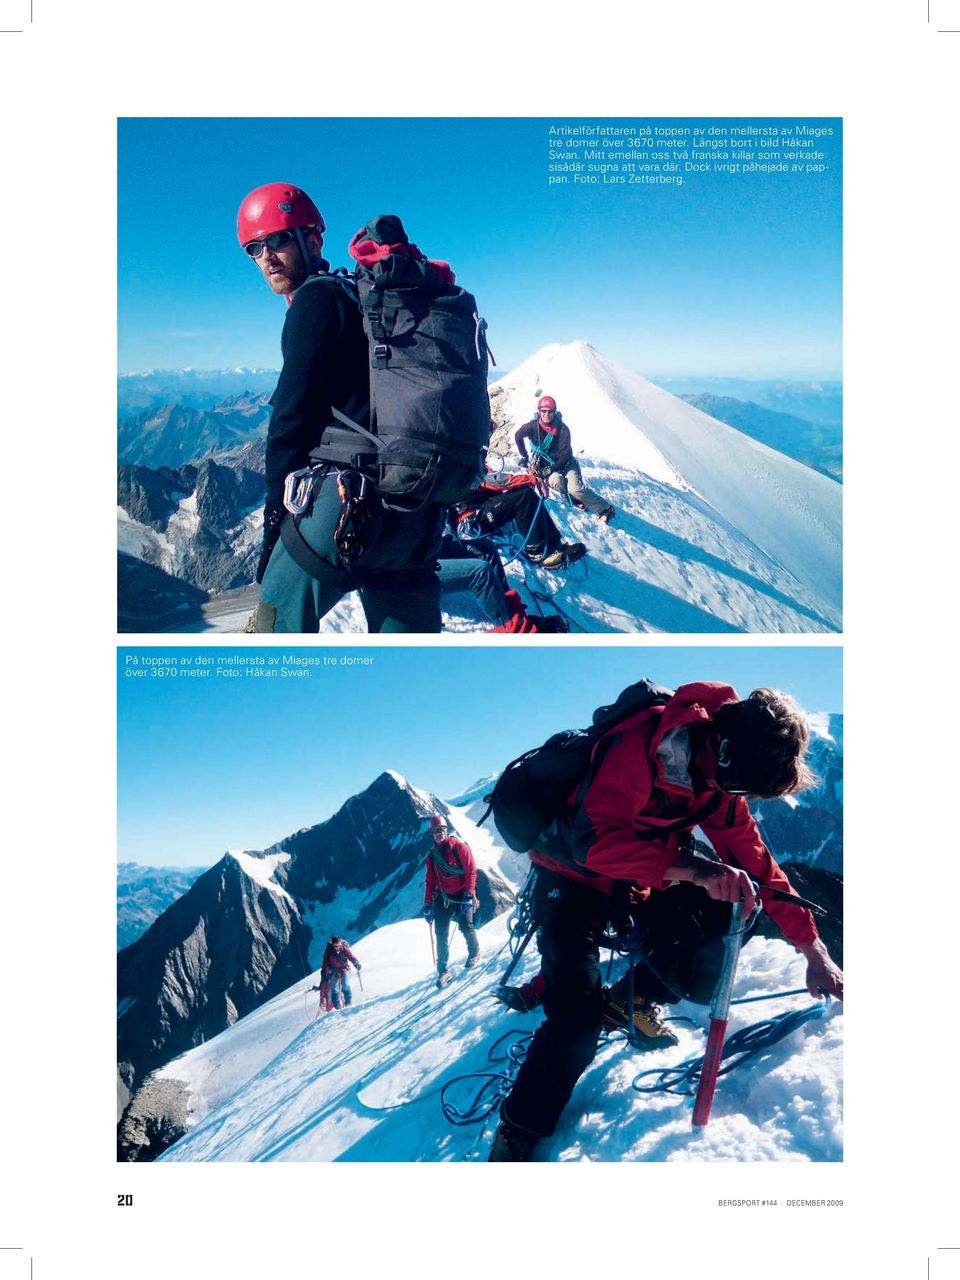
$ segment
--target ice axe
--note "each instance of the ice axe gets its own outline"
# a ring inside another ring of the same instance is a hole
[[[741,949],[747,932],[760,909],[759,905],[744,919],[742,902],[733,903],[729,928],[724,938],[724,959],[711,1004],[709,1031],[694,1106],[692,1121],[693,1127],[705,1127],[709,1121],[715,1089],[722,1061],[732,995]]]
[[[437,960],[434,936],[433,923],[432,919],[426,919],[431,943],[431,949],[434,969],[436,968]]]
[[[363,991],[363,985],[362,980],[361,973],[359,968],[356,968],[356,974],[357,978],[361,991]]]

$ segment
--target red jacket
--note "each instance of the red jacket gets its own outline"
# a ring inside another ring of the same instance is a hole
[[[344,973],[352,963],[359,970],[359,962],[345,942],[338,951],[329,941],[323,955],[321,970],[321,978],[325,977],[332,972]]]
[[[712,682],[698,682],[681,686],[665,706],[647,709],[610,730],[619,738],[608,751],[587,791],[578,824],[589,828],[590,838],[583,866],[597,875],[588,877],[536,850],[530,855],[534,862],[607,893],[613,893],[616,881],[627,881],[654,889],[665,889],[664,873],[677,857],[680,834],[698,825],[723,862],[743,869],[761,885],[792,893],[791,884],[763,843],[744,796],[721,796],[720,804],[704,817],[696,816],[718,796],[716,790],[697,790],[683,767],[683,735],[674,732],[688,726],[710,723],[719,707],[740,697],[732,687]],[[765,900],[764,908],[791,943],[807,947],[818,935],[812,916],[807,909]],[[680,819],[680,829],[646,839],[660,827],[675,826]],[[681,824],[685,816],[692,819],[687,827]],[[671,765],[671,745],[677,749]]]
[[[439,891],[448,897],[459,897],[466,892],[475,896],[476,880],[476,865],[472,852],[467,844],[449,835],[427,855],[426,877],[424,905],[429,905]]]

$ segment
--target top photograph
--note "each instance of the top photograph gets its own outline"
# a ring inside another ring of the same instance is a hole
[[[119,119],[118,124],[118,631],[122,633],[792,634],[842,631],[842,121],[832,117],[497,119]]]

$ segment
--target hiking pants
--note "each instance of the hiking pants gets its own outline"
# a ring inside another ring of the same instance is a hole
[[[611,504],[584,485],[579,467],[575,464],[564,472],[552,471],[548,477],[549,488],[562,497],[567,496],[575,502],[581,503],[592,513],[597,514],[608,509]]]
[[[347,972],[333,969],[329,973],[330,990],[330,998],[334,1008],[339,1009],[350,1006],[352,1002],[352,991],[347,978]]]
[[[594,1057],[602,1025],[601,973],[597,940],[611,912],[612,898],[569,878],[538,867],[534,892],[534,916],[540,927],[539,938],[545,1019],[536,1032],[512,1089],[501,1108],[504,1119],[537,1136],[550,1136],[578,1080]]]
[[[456,612],[456,597],[468,596],[473,607],[478,605],[486,617],[496,625],[505,624],[512,615],[505,598],[505,589],[493,566],[485,558],[471,557],[452,559],[442,558],[439,562],[439,578],[441,601],[448,612]]]
[[[254,631],[281,633],[317,633],[320,619],[350,591],[358,591],[370,633],[439,633],[441,621],[436,563],[441,539],[442,508],[433,506],[409,513],[386,511],[373,492],[366,507],[369,523],[364,535],[366,548],[353,569],[339,567],[333,538],[341,508],[334,474],[320,479],[309,513],[295,522],[288,516],[262,579],[260,602],[254,616]],[[304,548],[311,565],[308,572],[289,547]]]
[[[434,901],[434,921],[437,955],[437,971],[442,974],[447,968],[449,956],[449,932],[451,920],[455,920],[466,942],[468,957],[472,958],[479,953],[479,943],[473,922],[474,912],[472,901],[462,909],[459,902],[438,896]]]

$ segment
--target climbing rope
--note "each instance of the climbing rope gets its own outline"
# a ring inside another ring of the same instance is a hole
[[[725,1040],[721,1061],[727,1065],[721,1066],[717,1076],[726,1075],[785,1038],[807,1022],[827,1016],[830,1002],[828,998],[805,1008],[788,1012],[741,1029]],[[653,1068],[639,1073],[632,1082],[632,1088],[641,1093],[669,1093],[687,1096],[695,1095],[704,1060],[702,1055],[664,1069]],[[773,999],[801,991],[741,999],[730,1003],[745,1003],[766,999]],[[653,1083],[638,1083],[650,1077],[654,1077]]]
[[[502,1062],[506,1064],[505,1069],[498,1072],[465,1074],[451,1079],[440,1089],[441,1107],[444,1116],[451,1125],[462,1126],[484,1123],[510,1091],[515,1077],[526,1055],[533,1034],[509,1031],[496,1040],[488,1052],[488,1061],[494,1064]],[[482,1081],[464,1106],[451,1101],[451,1091],[461,1088],[466,1081]],[[510,1040],[514,1041],[502,1050],[501,1045]]]

